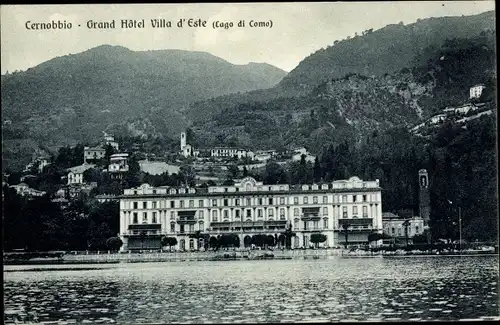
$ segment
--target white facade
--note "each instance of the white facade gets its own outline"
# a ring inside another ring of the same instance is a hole
[[[308,154],[304,154],[305,156],[305,161],[308,162],[314,163],[316,158],[317,157]],[[292,161],[301,161],[303,153],[297,153],[292,156]]]
[[[404,219],[397,216],[391,213],[383,213],[383,220],[382,218],[383,225],[383,229],[384,233],[394,238],[405,239],[406,237],[405,231],[406,231],[405,221],[408,221],[408,238],[410,239],[416,235],[420,235],[424,233],[424,222],[423,218],[416,216],[408,219]]]
[[[481,84],[477,85],[476,85],[470,88],[470,99],[478,98],[480,97],[482,93],[485,88],[485,86]]]
[[[126,172],[129,170],[129,166],[127,162],[128,158],[128,154],[126,153],[122,153],[118,154],[114,154],[110,156],[110,163],[108,167],[108,171],[111,172]]]
[[[211,151],[211,156],[214,157],[236,157],[240,159],[246,157],[253,159],[253,152],[244,149],[236,148],[223,147],[219,147],[217,148],[212,148]]]
[[[447,116],[446,114],[437,114],[439,115],[432,116],[430,119],[430,123],[435,124],[439,123],[440,122],[445,120]]]
[[[68,185],[73,184],[83,184],[83,172],[69,172],[67,176],[67,183]]]
[[[239,234],[242,247],[245,237],[257,234],[280,235],[288,224],[296,234],[292,241],[292,248],[309,247],[311,233],[321,233],[327,236],[327,241],[321,245],[330,247],[343,245],[345,240],[343,224],[347,224],[348,245],[358,245],[367,244],[368,233],[377,232],[382,233],[382,208],[381,189],[378,181],[363,181],[356,177],[331,183],[291,186],[287,184],[277,185],[266,185],[248,177],[233,186],[217,186],[206,188],[161,187],[155,188],[145,184],[137,188],[126,189],[120,199],[120,236],[124,243],[123,250],[136,249],[159,249],[160,241],[163,236],[176,237],[178,241],[177,249],[198,248],[198,242],[193,243],[188,236],[198,230],[211,236],[227,233]],[[142,232],[146,235],[146,245],[138,238]]]
[[[47,192],[37,190],[29,187],[26,183],[19,183],[21,184],[9,186],[15,189],[18,194],[22,196],[42,196]]]
[[[92,160],[97,160],[105,158],[105,156],[106,150],[103,148],[99,146],[95,147],[84,147],[84,163],[85,163]]]
[[[84,182],[83,177],[83,173],[87,170],[96,166],[92,164],[88,164],[84,163],[84,164],[70,168],[68,169],[69,173],[67,175],[67,183],[68,185],[73,184],[83,184]]]

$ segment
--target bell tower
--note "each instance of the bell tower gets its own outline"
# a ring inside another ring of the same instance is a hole
[[[186,146],[187,142],[186,136],[186,132],[181,132],[181,141],[180,143],[181,151],[183,151],[185,146]]]

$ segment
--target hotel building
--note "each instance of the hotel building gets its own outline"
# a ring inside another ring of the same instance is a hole
[[[126,189],[120,197],[120,236],[124,244],[121,250],[159,249],[161,245],[161,238],[165,236],[177,238],[176,250],[198,249],[203,243],[188,236],[198,231],[213,236],[229,233],[239,234],[241,246],[252,236],[257,234],[278,235],[289,225],[296,234],[292,239],[292,248],[311,247],[310,237],[314,232],[326,235],[327,241],[320,246],[332,247],[345,245],[345,231],[348,231],[348,245],[368,244],[368,234],[375,232],[383,233],[381,190],[378,181],[363,181],[357,177],[328,183],[291,186],[287,184],[265,185],[248,176],[233,186],[216,186],[205,188],[167,187],[154,187],[144,184],[137,188]]]

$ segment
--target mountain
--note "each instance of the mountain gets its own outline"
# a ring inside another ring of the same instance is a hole
[[[442,56],[437,56],[439,51],[443,51],[447,41],[458,39],[463,40],[476,37],[483,33],[494,34],[495,28],[495,19],[494,10],[477,15],[456,17],[446,17],[422,19],[412,24],[389,25],[376,31],[370,30],[362,32],[362,35],[335,42],[325,49],[321,49],[305,58],[273,88],[257,90],[241,94],[232,94],[191,104],[185,113],[191,121],[202,123],[211,119],[225,110],[235,106],[253,103],[264,103],[285,98],[296,98],[302,96],[307,96],[319,86],[336,79],[341,79],[348,75],[358,75],[372,78],[383,78],[387,75],[394,75],[405,69],[420,68],[427,70],[429,61],[435,62]],[[460,61],[466,64],[460,69],[473,75],[469,83],[473,83],[484,70],[484,66],[494,67],[490,58],[485,62],[473,60],[467,61],[463,57]],[[441,91],[438,95],[429,97],[431,101],[452,98],[452,94],[443,94],[448,84],[444,82],[439,85]],[[466,93],[462,86],[459,90],[461,100]],[[472,66],[476,64],[480,67],[475,70]],[[496,44],[494,39],[488,45]],[[448,51],[454,44],[449,43]],[[431,103],[421,106],[433,106]],[[382,101],[379,105],[386,105]]]
[[[191,102],[232,93],[243,92],[275,86],[287,73],[269,64],[251,63],[244,65],[235,65],[208,53],[177,50],[133,51],[121,46],[103,45],[83,52],[55,58],[25,71],[1,76],[2,108],[2,121],[10,121],[7,140],[4,144],[4,154],[18,145],[9,146],[9,141],[35,142],[50,147],[95,141],[104,130],[142,135],[177,135],[187,123],[183,115],[183,108]]]
[[[490,11],[478,15],[455,17],[446,17],[422,19],[412,24],[404,25],[403,23],[390,25],[375,31],[370,30],[362,32],[362,35],[339,41],[335,41],[333,45],[317,51],[306,58],[279,83],[278,88],[309,89],[322,82],[334,78],[339,78],[351,73],[361,74],[367,76],[379,76],[413,66],[416,59],[421,59],[425,49],[430,47],[439,48],[448,39],[473,37],[487,30],[495,30],[495,11]]]
[[[488,91],[494,93],[496,88],[495,51],[495,32],[482,32],[474,37],[462,39],[450,39],[443,42],[440,47],[429,47],[424,50],[426,61],[415,61],[416,66],[380,76],[368,76],[352,73],[345,76],[324,81],[307,92],[298,92],[296,96],[273,97],[269,95],[276,88],[239,95],[231,95],[196,103],[190,106],[197,111],[212,114],[193,123],[193,132],[199,136],[196,140],[198,145],[207,146],[226,144],[236,144],[253,148],[265,147],[304,146],[314,153],[319,154],[328,142],[337,145],[347,140],[350,145],[358,145],[368,135],[375,131],[379,132],[396,127],[408,128],[439,112],[448,106],[463,104],[469,100],[469,87],[479,83],[486,84]],[[268,97],[267,101],[251,100],[254,93]]]

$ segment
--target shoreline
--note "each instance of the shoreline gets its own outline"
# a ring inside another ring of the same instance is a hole
[[[245,251],[191,252],[163,252],[125,253],[81,254],[74,254],[68,253],[59,257],[26,259],[20,258],[15,258],[9,259],[4,255],[3,265],[19,265],[64,264],[68,265],[75,264],[104,264],[162,262],[184,262],[207,261],[270,260],[291,260],[314,259],[334,259],[339,258],[343,259],[370,258],[390,258],[435,257],[454,256],[459,257],[482,256],[498,256],[497,252],[465,252],[461,254],[456,252],[436,253],[432,253],[426,252],[405,254],[397,253],[348,253],[338,250],[297,250],[269,251],[261,250],[259,251]]]

